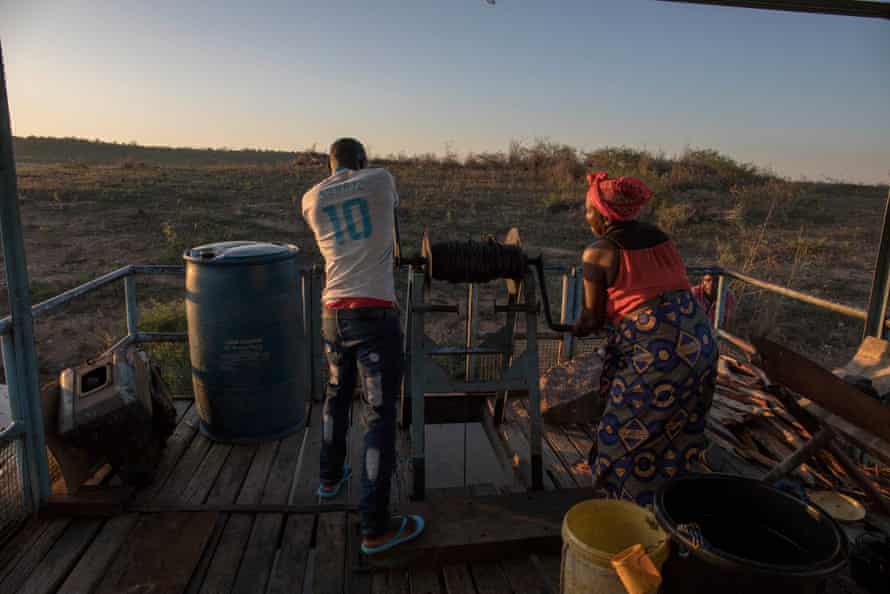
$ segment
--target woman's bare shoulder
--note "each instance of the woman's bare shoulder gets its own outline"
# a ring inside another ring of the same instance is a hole
[[[614,256],[617,250],[615,244],[607,239],[602,238],[598,238],[588,245],[585,249],[583,255],[583,261],[590,263],[601,263],[603,259],[611,260]]]

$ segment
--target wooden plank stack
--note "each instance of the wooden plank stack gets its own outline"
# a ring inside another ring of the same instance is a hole
[[[712,442],[737,455],[765,473],[813,437],[798,420],[793,417],[777,397],[766,390],[763,371],[753,365],[724,355],[720,357],[716,388],[708,426],[708,435]],[[863,494],[830,453],[822,451],[810,462],[799,467],[791,476],[807,488],[838,490],[861,498]],[[862,471],[877,483],[885,497],[890,498],[890,466],[878,463],[859,464]]]

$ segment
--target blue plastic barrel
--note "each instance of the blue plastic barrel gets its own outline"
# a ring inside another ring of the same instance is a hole
[[[308,391],[307,355],[308,342],[304,332],[301,275],[311,267],[297,246],[242,241],[210,244],[186,250],[184,256],[186,271],[186,306],[193,385],[202,433],[214,440],[229,442],[253,442],[277,439],[303,428],[305,421],[305,397]]]

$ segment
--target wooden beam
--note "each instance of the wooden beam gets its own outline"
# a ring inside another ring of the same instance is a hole
[[[659,0],[663,2],[668,2],[759,9],[834,15],[890,19],[890,4],[875,1],[853,0],[713,0]]]
[[[124,513],[126,501],[131,497],[135,489],[129,486],[120,486],[118,487],[105,487],[93,489],[84,489],[76,495],[50,495],[47,503],[40,511],[41,516],[50,517],[65,516],[110,517]]]
[[[426,531],[418,540],[398,547],[390,552],[370,557],[368,562],[375,567],[430,567],[446,564],[502,560],[514,558],[526,558],[531,553],[560,553],[562,544],[561,527],[563,516],[573,505],[596,496],[592,489],[566,489],[554,491],[480,497],[464,497],[432,498],[428,503],[408,505],[403,513],[417,513],[427,519]]]
[[[125,507],[127,512],[135,512],[145,514],[183,512],[206,512],[252,514],[262,513],[285,514],[311,514],[349,511],[353,512],[358,511],[358,506],[339,503],[319,504],[278,504],[256,503],[216,504],[181,504],[176,502],[168,504],[136,504]]]
[[[890,442],[890,408],[884,406],[855,387],[848,384],[823,367],[803,356],[763,337],[752,339],[762,362],[762,367],[768,378],[773,382],[784,386],[815,402],[827,410],[880,438]]]
[[[469,394],[461,394],[459,395],[426,395],[424,399],[424,420],[426,425],[464,423],[481,422],[483,409],[486,404],[487,395]]]

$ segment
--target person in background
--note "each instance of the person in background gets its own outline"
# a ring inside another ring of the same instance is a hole
[[[329,153],[330,175],[304,194],[301,206],[303,216],[312,230],[325,263],[326,282],[323,294],[322,334],[330,373],[323,410],[323,439],[320,455],[320,483],[317,494],[322,499],[336,498],[348,480],[352,470],[345,463],[350,411],[357,383],[361,382],[366,414],[361,470],[362,493],[360,502],[362,539],[361,549],[366,554],[379,553],[420,536],[424,528],[424,520],[418,515],[391,517],[389,511],[391,480],[395,464],[396,405],[403,371],[402,339],[394,283],[394,271],[398,242],[397,209],[399,201],[392,175],[383,168],[367,168],[366,150],[358,140],[343,137],[332,144]]]
[[[701,284],[692,287],[692,293],[707,313],[712,325],[715,325],[718,279],[713,274],[705,274],[702,278]],[[723,317],[721,321],[721,327],[730,319],[735,309],[736,301],[735,297],[732,291],[724,287],[724,306]]]
[[[583,253],[584,300],[582,313],[574,325],[574,334],[582,337],[606,328],[608,337],[600,385],[600,397],[605,400],[605,411],[596,429],[596,440],[589,456],[595,487],[610,497],[630,500],[644,506],[652,505],[657,488],[669,478],[704,469],[704,453],[707,446],[705,427],[714,392],[718,346],[705,312],[692,295],[684,262],[672,240],[660,228],[635,220],[642,207],[651,199],[652,193],[642,181],[627,177],[612,179],[605,173],[588,174],[589,189],[586,202],[586,219],[596,239]]]

